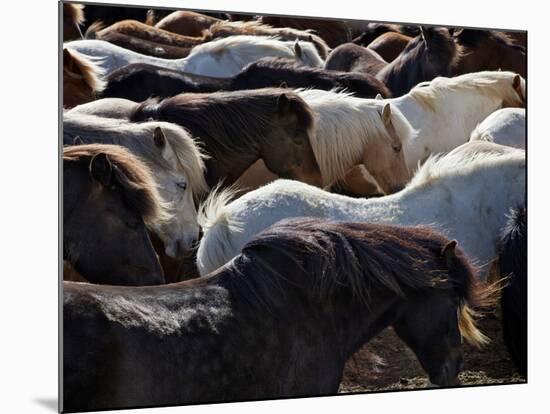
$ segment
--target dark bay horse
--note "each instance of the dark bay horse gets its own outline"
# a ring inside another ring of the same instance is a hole
[[[332,70],[357,71],[375,74],[377,78],[385,83],[396,98],[406,93],[414,86],[423,81],[429,81],[438,76],[450,76],[453,68],[462,53],[460,45],[456,44],[446,28],[420,27],[420,34],[410,41],[407,46],[396,59],[389,63],[384,64],[384,60],[377,54],[373,56],[374,52],[354,44],[345,44],[333,50],[325,63],[325,68]]]
[[[317,68],[301,66],[291,59],[281,58],[263,58],[246,66],[241,72],[232,78],[216,78],[177,71],[147,64],[131,64],[114,71],[107,76],[105,89],[102,93],[102,97],[116,97],[128,99],[135,101],[142,101],[150,97],[168,97],[187,92],[213,92],[223,90],[239,90],[256,89],[268,87],[313,88],[325,90],[331,90],[337,88],[353,92],[355,96],[365,98],[373,98],[379,94],[386,99],[392,96],[385,84],[369,74],[330,71]]]
[[[152,285],[164,283],[164,276],[146,229],[146,224],[157,219],[163,212],[155,184],[147,167],[136,157],[122,147],[111,145],[90,144],[67,147],[63,149],[63,258],[71,264],[75,271],[92,283],[116,285]]]
[[[527,73],[527,61],[526,48],[516,43],[513,39],[503,32],[486,30],[464,29],[453,30],[453,37],[458,45],[462,48],[464,52],[459,59],[453,72],[454,75],[489,70],[496,70],[511,71],[517,73],[526,79]]]
[[[427,228],[387,226],[359,223],[331,223],[323,220],[302,218],[278,223],[247,244],[235,260],[206,277],[164,286],[135,288],[64,283],[63,391],[63,410],[92,410],[306,396],[331,395],[337,393],[345,363],[360,347],[388,326],[392,326],[401,339],[413,350],[432,383],[442,386],[456,385],[462,366],[461,338],[475,345],[482,345],[486,339],[476,327],[472,308],[490,303],[492,291],[478,283],[472,267],[456,243]]]
[[[239,178],[241,174],[257,160],[262,159],[269,170],[275,174],[309,183],[317,186],[321,186],[321,174],[310,141],[314,126],[313,113],[307,104],[293,91],[273,88],[267,88],[252,91],[218,92],[207,94],[182,94],[162,100],[152,99],[143,102],[129,115],[130,120],[138,122],[151,119],[175,123],[185,128],[204,145],[204,149],[212,157],[206,161],[207,173],[207,182],[211,187],[223,180],[223,185],[229,185]]]
[[[509,279],[502,291],[501,301],[503,334],[505,342],[515,365],[521,375],[527,376],[527,224],[525,207],[521,207],[512,211],[509,221],[501,236],[498,260],[499,275]]]

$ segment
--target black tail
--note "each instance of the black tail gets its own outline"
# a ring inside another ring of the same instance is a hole
[[[501,236],[499,259],[499,269],[501,277],[509,277],[508,285],[503,289],[501,300],[502,316],[502,324],[504,340],[519,373],[523,375],[527,375],[527,235],[526,212],[525,206],[512,211],[509,221]]]

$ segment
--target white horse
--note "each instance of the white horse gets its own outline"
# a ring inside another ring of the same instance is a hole
[[[496,240],[500,230],[505,225],[507,212],[524,201],[526,184],[525,151],[491,143],[477,142],[465,144],[444,156],[431,156],[419,170],[405,189],[398,193],[380,198],[358,199],[330,193],[304,183],[287,180],[279,180],[251,192],[228,204],[231,194],[226,192],[209,197],[203,205],[198,216],[204,232],[197,254],[197,264],[201,275],[205,275],[223,265],[237,255],[245,244],[257,234],[276,222],[286,218],[308,216],[350,221],[362,221],[403,225],[428,225],[457,240],[464,251],[479,265],[483,265],[482,278],[486,277],[487,266],[496,253]]]
[[[525,109],[521,108],[503,108],[491,114],[481,122],[471,134],[470,141],[487,141],[518,148],[525,149],[526,145],[526,132]]]
[[[368,190],[390,194],[403,188],[411,177],[404,158],[403,146],[414,134],[412,127],[398,109],[387,103],[379,100],[357,98],[345,92],[297,89],[298,94],[311,108],[315,115],[315,132],[311,139],[311,144],[322,174],[323,188],[338,183],[347,190],[359,195],[373,195]],[[273,181],[274,176],[262,165],[256,163],[238,179],[242,187],[257,188],[259,184],[263,184]],[[363,165],[365,177],[358,180],[356,175],[354,180],[350,179],[350,171]]]
[[[468,141],[474,128],[491,113],[503,107],[517,107],[524,106],[526,90],[525,81],[520,75],[504,71],[487,71],[483,72],[471,73],[451,78],[438,77],[429,82],[421,82],[407,94],[401,97],[381,101],[390,103],[402,112],[417,133],[405,146],[405,156],[408,167],[413,171],[432,154],[449,151]]]
[[[95,61],[107,74],[126,65],[133,63],[145,63],[185,72],[215,77],[231,77],[239,73],[244,66],[263,57],[283,57],[293,59],[306,66],[321,67],[323,62],[312,42],[300,41],[281,41],[270,37],[237,35],[219,39],[195,46],[187,57],[180,59],[165,59],[144,55],[138,53],[101,40],[80,40],[69,42],[64,45],[85,55],[93,57]]]
[[[203,161],[205,157],[189,134],[182,128],[171,123],[159,122],[132,123],[124,120],[98,117],[67,110],[64,114],[63,124],[64,144],[68,145],[93,142],[98,143],[115,144],[123,146],[139,157],[151,168],[160,193],[171,216],[167,219],[155,224],[152,229],[165,244],[166,254],[172,257],[178,257],[190,250],[198,238],[200,229],[197,220],[197,211],[194,200],[209,190],[204,177],[205,166]]]

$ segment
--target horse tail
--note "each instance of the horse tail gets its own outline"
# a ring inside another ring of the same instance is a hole
[[[527,367],[527,235],[526,212],[525,206],[512,210],[508,223],[501,235],[498,263],[500,276],[508,279],[508,284],[504,287],[501,298],[502,322],[503,337],[510,354],[520,374],[526,375]]]
[[[84,35],[84,39],[96,39],[97,37],[97,32],[98,32],[104,28],[105,26],[103,22],[98,20],[98,21],[93,22],[86,31]]]
[[[230,235],[232,231],[240,231],[242,224],[230,216],[227,211],[226,207],[235,197],[238,190],[236,186],[231,186],[223,189],[219,184],[210,193],[206,200],[199,206],[198,221],[203,231],[203,235],[197,253],[197,265],[200,275],[204,276],[216,269],[224,265],[227,257],[232,257],[232,246],[230,240]]]

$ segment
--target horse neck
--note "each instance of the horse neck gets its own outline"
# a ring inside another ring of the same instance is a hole
[[[224,185],[231,185],[250,167],[261,157],[258,149],[254,148],[249,148],[240,152],[238,157],[233,155],[229,156],[224,156],[209,150],[208,139],[203,138],[203,142],[205,142],[205,147],[208,153],[213,154],[213,156],[205,161],[206,171],[205,175],[207,184],[211,187],[223,180]]]

